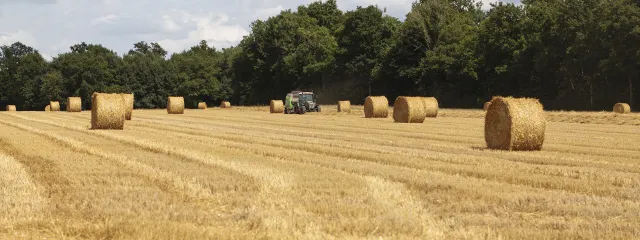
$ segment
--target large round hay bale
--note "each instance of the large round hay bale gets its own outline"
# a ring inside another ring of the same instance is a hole
[[[221,101],[220,108],[231,108],[231,106],[230,102],[226,101],[223,101],[222,103]]]
[[[487,102],[485,102],[483,108],[484,112],[485,110],[486,112],[491,104],[491,102],[489,101]]]
[[[60,111],[60,105],[58,101],[50,101],[50,110],[53,111]]]
[[[388,109],[389,107],[387,98],[384,96],[370,96],[365,99],[364,109],[365,117],[368,118],[387,118],[388,116]]]
[[[270,103],[270,113],[283,113],[284,111],[284,104],[282,100],[271,100]]]
[[[350,101],[346,100],[347,101],[338,101],[337,111],[340,112],[346,113],[350,113],[351,111],[351,105]]]
[[[614,106],[613,111],[616,113],[622,113],[620,114],[630,113],[631,111],[630,105],[626,103],[616,103]]]
[[[47,105],[44,110],[44,111],[48,112],[51,111],[50,105]]]
[[[6,111],[16,111],[16,106],[14,105],[7,105],[6,107]]]
[[[434,97],[422,97],[423,104],[424,106],[425,116],[428,117],[437,117],[439,109],[439,105],[437,99]]]
[[[67,102],[67,112],[81,112],[82,110],[82,101],[80,97],[68,97]]]
[[[122,94],[122,95],[124,99],[125,115],[125,119],[127,120],[131,120],[132,118],[132,114],[134,106],[134,94],[132,93],[130,94]]]
[[[525,98],[511,98],[498,97],[493,98],[485,116],[485,140],[488,148],[492,149],[507,150],[541,150],[544,141],[546,128],[546,122],[542,105],[537,99]]]
[[[184,112],[184,98],[182,97],[168,97],[167,110],[168,114],[183,114]]]
[[[91,105],[91,129],[118,129],[122,130],[124,127],[126,110],[125,109],[125,101],[122,94],[97,93],[93,93]]]
[[[395,100],[394,104],[393,117],[395,122],[400,123],[423,123],[425,119],[426,115],[425,110],[424,101],[422,97],[410,97],[400,96]]]
[[[198,105],[198,109],[207,109],[207,105],[206,102],[199,102]]]

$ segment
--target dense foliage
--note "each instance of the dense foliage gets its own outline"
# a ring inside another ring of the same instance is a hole
[[[258,20],[251,24],[251,33],[235,47],[219,50],[207,45],[205,41],[185,51],[167,56],[167,52],[157,43],[136,42],[130,51],[122,56],[100,45],[80,43],[70,47],[70,52],[58,55],[50,62],[45,61],[38,51],[19,42],[0,48],[0,107],[14,103],[21,110],[42,109],[49,100],[60,100],[63,105],[67,96],[81,96],[85,108],[90,107],[90,97],[93,92],[134,92],[137,108],[154,108],[166,106],[166,97],[170,95],[184,96],[188,107],[196,107],[197,101],[206,101],[213,105],[227,99],[234,104],[266,104],[270,99],[281,98],[291,90],[314,90],[324,104],[346,99],[360,105],[368,94],[385,95],[390,99],[403,95],[437,96],[442,107],[478,107],[495,95],[539,97],[547,109],[600,110],[609,109],[617,102],[640,103],[639,84],[640,70],[640,2],[631,0],[523,0],[521,5],[499,3],[485,12],[473,0],[424,0],[414,3],[404,22],[385,14],[383,10],[375,6],[362,7],[346,12],[339,11],[335,0],[329,0],[298,7],[297,11],[287,10],[264,21]]]

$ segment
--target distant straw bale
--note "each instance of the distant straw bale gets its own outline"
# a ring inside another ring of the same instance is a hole
[[[16,106],[14,105],[7,105],[6,107],[6,111],[16,111]]]
[[[51,111],[50,105],[47,105],[44,110],[44,111],[48,112]]]
[[[424,102],[423,97],[409,97],[401,96],[396,99],[394,103],[393,116],[395,122],[400,123],[423,123],[426,116]]]
[[[207,109],[207,105],[206,102],[199,102],[198,105],[198,109]]]
[[[168,115],[169,114],[184,114],[184,98],[182,97],[168,97],[167,108]]]
[[[81,112],[82,110],[82,101],[80,97],[68,97],[67,102],[67,112]]]
[[[437,117],[439,109],[439,107],[438,100],[434,97],[424,97],[422,98],[425,110],[425,116],[428,117],[433,117],[431,118]]]
[[[541,150],[544,141],[546,128],[546,121],[542,104],[536,99],[527,98],[495,97],[492,100],[485,117],[485,140],[488,148],[492,149],[507,150]]]
[[[364,109],[365,117],[368,118],[387,118],[389,113],[388,111],[389,109],[388,99],[384,96],[370,96],[365,99]]]
[[[346,100],[344,101],[338,101],[337,111],[340,112],[346,113],[350,113],[351,111],[351,105],[350,101]]]
[[[616,113],[624,114],[632,112],[629,104],[625,103],[616,103],[614,106],[613,111]]]
[[[124,99],[125,113],[125,119],[127,120],[131,120],[132,118],[132,114],[134,106],[134,95],[133,93],[129,94],[125,94],[127,93],[123,94],[122,95]]]
[[[125,101],[122,94],[108,93],[93,93],[92,97],[91,120],[91,129],[117,129],[121,130],[124,128],[125,120]]]
[[[491,104],[491,102],[489,101],[487,102],[485,102],[483,108],[484,112],[485,110],[486,112]]]
[[[50,110],[53,111],[60,111],[60,105],[58,101],[50,101]]]
[[[223,101],[222,103],[221,101],[220,108],[231,108],[231,106],[230,102],[226,101]]]
[[[282,100],[271,100],[270,103],[270,113],[283,113],[284,111],[284,104]]]

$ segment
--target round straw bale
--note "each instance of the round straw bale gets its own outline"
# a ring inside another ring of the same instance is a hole
[[[58,101],[50,101],[50,110],[53,111],[60,111],[60,105]]]
[[[198,105],[198,109],[207,109],[207,105],[206,102],[199,102]]]
[[[50,105],[47,105],[44,110],[44,111],[48,112],[51,111]]]
[[[395,122],[402,123],[423,123],[426,116],[423,98],[421,97],[408,97],[400,96],[395,100],[394,104],[393,117]]]
[[[484,112],[485,110],[486,112],[491,104],[491,102],[489,101],[487,102],[485,102],[483,108]]]
[[[6,107],[6,111],[16,111],[16,106],[14,105],[7,105]]]
[[[439,105],[437,99],[434,97],[422,97],[423,102],[425,111],[425,116],[428,117],[437,117],[439,108]]]
[[[127,120],[131,120],[132,118],[132,114],[134,106],[134,95],[133,93],[129,94],[125,94],[127,93],[123,94],[122,95],[124,99],[125,115],[125,119]]]
[[[183,114],[184,112],[184,98],[182,97],[168,97],[167,110],[168,114]]]
[[[541,103],[536,99],[526,98],[497,97],[492,99],[490,106],[488,108],[485,119],[485,140],[488,148],[492,149],[507,150],[541,150],[545,138],[546,124],[543,107]]]
[[[271,100],[270,103],[270,113],[283,113],[284,111],[284,104],[282,100]]]
[[[222,101],[220,105],[220,108],[231,108],[231,106],[230,102],[226,101]]]
[[[387,98],[384,96],[370,96],[366,98],[364,106],[365,117],[368,118],[387,118],[388,116],[388,109],[389,107]]]
[[[626,103],[616,103],[614,106],[613,111],[616,113],[622,113],[620,114],[630,113],[631,111],[630,105]]]
[[[67,112],[81,112],[82,110],[82,102],[80,97],[68,97],[67,104]]]
[[[92,96],[91,121],[91,125],[92,129],[118,129],[122,130],[124,127],[126,110],[125,109],[125,101],[122,94],[94,93]]]
[[[350,101],[346,100],[347,101],[338,101],[338,107],[337,105],[338,112],[350,113],[351,111],[351,106]]]

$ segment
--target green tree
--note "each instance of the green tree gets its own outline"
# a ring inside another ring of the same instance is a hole
[[[0,46],[0,107],[9,104],[15,105],[24,110],[30,110],[34,108],[35,101],[40,97],[37,91],[32,91],[31,88],[36,85],[36,79],[47,71],[48,65],[36,49],[25,45],[19,42],[17,42],[9,46]]]
[[[139,108],[162,108],[166,107],[168,96],[177,94],[176,70],[165,58],[167,52],[159,45],[155,43],[150,44],[143,42],[135,43],[133,48],[123,57],[123,63],[118,70],[119,78],[118,82],[122,84],[114,86],[112,90],[120,92],[129,92],[134,93],[135,101],[134,107]]]
[[[177,54],[172,55],[170,61],[176,69],[178,85],[177,93],[185,98],[186,106],[196,107],[198,102],[204,101],[215,104],[229,99],[230,95],[229,87],[229,82],[223,82],[220,75],[221,69],[222,53],[218,52],[214,47],[209,47],[206,41],[202,40],[199,45],[193,47],[187,51]]]
[[[100,45],[82,43],[71,46],[71,52],[61,54],[53,60],[51,64],[53,69],[61,73],[64,80],[64,92],[70,96],[81,96],[84,109],[90,109],[91,103],[91,97],[94,92],[118,92],[123,88],[118,75],[118,70],[122,65],[122,58],[118,56],[115,52]]]
[[[246,75],[242,78],[238,78],[236,83],[237,91],[249,95],[242,99],[247,104],[264,103],[271,99],[279,99],[291,90],[300,89],[321,89],[325,81],[331,73],[331,67],[334,61],[334,56],[337,46],[335,39],[326,28],[318,25],[317,20],[308,16],[294,13],[290,11],[284,11],[279,15],[271,18],[266,21],[257,21],[252,24],[252,33],[242,41],[241,46],[246,57],[240,59],[234,67],[247,71],[252,71],[251,75]]]
[[[40,82],[41,80],[40,92],[42,93],[42,97],[47,100],[46,105],[48,105],[48,101],[58,101],[62,104],[66,104],[66,98],[64,97],[69,95],[65,91],[64,80],[62,74],[58,71],[53,71],[46,74],[41,77]]]
[[[457,107],[474,106],[477,101],[477,58],[476,51],[478,25],[475,21],[478,17],[478,5],[471,1],[430,0],[414,3],[411,11],[393,39],[391,46],[386,52],[382,65],[378,71],[378,77],[386,81],[387,96],[392,99],[400,95],[424,95],[435,96],[442,100],[443,106]]]
[[[638,80],[640,73],[636,70],[640,68],[640,9],[637,2],[625,0],[608,1],[607,6],[599,9],[603,16],[599,26],[603,32],[601,36],[603,40],[610,40],[606,46],[607,54],[606,58],[601,63],[602,71],[605,78],[604,84],[596,87],[603,96],[608,97],[599,108],[603,109],[608,106],[609,107],[615,102],[628,102],[634,110],[639,108],[635,104],[640,103],[639,84]],[[623,92],[618,91],[624,88]]]
[[[333,87],[327,90],[335,94],[336,97],[347,98],[355,103],[362,103],[365,98],[372,93],[372,88],[374,83],[376,67],[381,64],[381,60],[385,51],[389,47],[393,35],[400,23],[397,19],[383,15],[383,11],[373,5],[365,8],[359,6],[356,10],[347,12],[345,16],[344,26],[339,29],[337,36],[337,40],[339,47],[337,55],[337,68],[339,72],[336,79],[332,83],[338,87]],[[331,101],[341,100],[336,98]]]
[[[523,7],[512,4],[507,4],[499,3],[491,8],[480,26],[478,38],[479,71],[479,77],[482,83],[483,100],[489,100],[493,96],[499,95],[508,96],[517,96],[521,92],[519,79],[527,79],[531,70],[526,66],[531,66],[530,58],[527,58],[528,48],[527,41],[524,28],[525,12]]]
[[[316,1],[307,5],[302,5],[298,7],[298,12],[299,14],[311,17],[317,20],[318,25],[329,29],[331,33],[335,33],[340,27],[343,19],[343,12],[339,9],[338,9],[336,0],[328,0],[323,2],[321,1]]]

